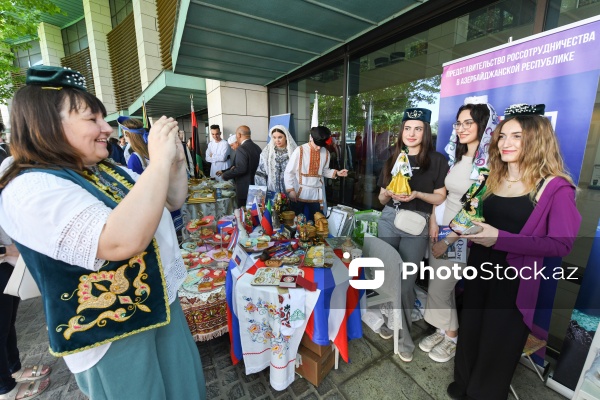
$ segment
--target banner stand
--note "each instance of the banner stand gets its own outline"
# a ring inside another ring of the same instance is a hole
[[[546,386],[553,390],[569,399],[572,399],[574,395],[574,391],[565,386],[558,382],[553,379],[552,375],[550,376],[549,376],[546,382]]]

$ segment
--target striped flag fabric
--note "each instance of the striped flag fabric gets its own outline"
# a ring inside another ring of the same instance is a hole
[[[192,156],[194,164],[194,173],[196,179],[203,175],[202,168],[203,163],[201,155],[199,140],[198,129],[198,125],[194,109],[193,102],[191,104],[191,115],[192,129],[191,142],[193,154]]]
[[[273,228],[271,210],[271,200],[269,199],[266,206],[265,207],[264,213],[261,220],[261,225],[266,235],[272,235],[273,233]]]
[[[148,131],[150,130],[151,126],[151,124],[148,116],[146,107],[145,100],[142,100],[142,104],[143,122],[143,128],[144,128]]]
[[[261,214],[259,205],[255,195],[251,208],[251,213],[253,221],[253,225],[256,226],[261,225]]]

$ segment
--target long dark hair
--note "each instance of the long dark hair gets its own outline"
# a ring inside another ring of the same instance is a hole
[[[420,168],[423,171],[427,170],[430,165],[430,160],[429,153],[434,151],[432,133],[431,128],[429,123],[423,122],[424,127],[423,132],[423,138],[419,152],[416,157],[416,163]],[[406,121],[403,121],[401,125],[398,139],[393,149],[391,157],[385,162],[383,169],[383,177],[385,183],[391,180],[391,171],[397,159],[401,152],[404,145],[402,139],[402,135]]]
[[[44,89],[40,86],[34,85],[27,85],[18,90],[13,99],[11,114],[11,151],[14,161],[0,179],[0,188],[4,188],[7,184],[23,170],[31,168],[40,168],[51,169],[66,168],[83,172],[85,167],[82,161],[82,156],[79,151],[70,145],[64,132],[60,112],[67,105],[69,113],[84,108],[89,108],[92,113],[100,112],[106,117],[106,109],[100,100],[90,93],[77,89],[66,87],[59,89]]]
[[[138,134],[132,133],[124,129],[124,133],[128,136],[130,144],[131,149],[135,152],[140,156],[143,167],[146,168],[149,157],[148,145],[144,140],[142,135]],[[143,128],[143,123],[141,120],[134,118],[128,118],[122,122],[122,125],[127,128],[135,129],[139,129]]]
[[[487,125],[487,122],[490,116],[490,112],[488,106],[485,104],[467,104],[460,107],[456,116],[456,121],[458,121],[459,116],[462,111],[466,110],[470,111],[471,118],[477,125],[477,138],[480,143]],[[468,151],[468,145],[460,143],[458,135],[456,139],[455,163],[458,163]]]

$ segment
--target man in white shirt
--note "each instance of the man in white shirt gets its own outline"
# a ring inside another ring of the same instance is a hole
[[[228,143],[221,138],[221,133],[219,125],[211,125],[210,128],[212,140],[208,145],[206,153],[206,161],[211,163],[210,177],[215,177],[218,181],[222,181],[222,177],[217,176],[217,172],[228,169],[230,165],[231,148]]]

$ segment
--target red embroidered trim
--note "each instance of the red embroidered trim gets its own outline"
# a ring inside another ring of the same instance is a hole
[[[276,366],[272,363],[270,363],[272,367],[276,368],[277,369],[283,369],[287,368],[287,367],[290,363],[295,362],[296,359],[295,358],[291,360],[284,366],[280,367]]]
[[[319,173],[320,161],[320,150],[316,151],[311,148],[310,154],[310,158],[308,174],[311,175],[318,175]]]

